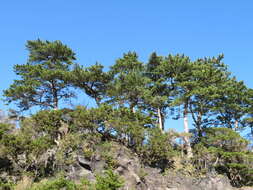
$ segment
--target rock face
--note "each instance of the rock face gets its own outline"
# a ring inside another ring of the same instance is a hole
[[[191,177],[187,177],[181,174],[172,171],[166,175],[162,175],[159,169],[147,167],[142,166],[137,156],[132,153],[125,147],[117,146],[115,152],[113,156],[117,163],[115,170],[124,180],[124,187],[120,190],[133,190],[131,189],[140,190],[233,190],[234,188],[230,185],[229,181],[226,177],[218,175],[212,175],[201,178],[196,179]],[[95,179],[95,174],[97,173],[102,174],[107,162],[98,154],[93,157],[93,159],[89,160],[85,159],[82,155],[76,155],[76,163],[70,166],[68,177],[75,180],[79,180],[80,178],[85,177],[89,180],[94,181]]]
[[[143,178],[143,183],[136,189],[145,190],[143,189],[150,190],[230,190],[234,189],[230,184],[228,179],[226,177],[222,176],[210,176],[202,178],[196,179],[189,177],[183,176],[182,174],[170,173],[166,175],[165,176],[161,175],[160,171],[152,168],[146,168],[145,171],[149,173]]]
[[[102,175],[106,168],[108,163],[108,154],[110,158],[110,163],[113,161],[114,172],[118,173],[124,181],[124,186],[120,190],[236,190],[231,186],[227,177],[215,174],[210,174],[201,178],[196,178],[184,175],[179,172],[171,170],[167,171],[165,175],[157,168],[152,168],[147,166],[143,166],[137,155],[136,155],[124,146],[114,143],[113,145],[113,151],[108,152],[104,150],[97,150],[92,156],[87,159],[82,151],[73,152],[73,161],[71,164],[67,164],[59,168],[55,159],[55,149],[50,150],[41,156],[41,160],[36,161],[42,164],[54,163],[56,169],[60,169],[66,171],[66,177],[77,182],[84,178],[94,183],[96,179],[96,174]],[[3,171],[0,170],[0,179],[7,179],[9,178],[14,181],[18,181],[18,175],[16,178],[3,170],[7,167],[14,167],[8,159],[4,160],[0,160],[0,165]],[[23,163],[26,158],[21,154],[19,160],[19,166]],[[240,190],[253,190],[253,187],[245,187]]]

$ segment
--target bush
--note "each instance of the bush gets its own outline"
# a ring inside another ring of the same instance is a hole
[[[203,137],[201,138],[199,143],[194,146],[194,156],[193,160],[197,170],[199,171],[204,168],[209,170],[213,168],[219,173],[227,175],[230,180],[232,185],[238,187],[245,185],[253,185],[253,153],[247,150],[248,141],[243,138],[236,132],[231,129],[225,128],[208,128],[203,131]]]
[[[116,174],[111,170],[106,170],[105,173],[105,175],[103,176],[98,175],[96,178],[97,181],[95,185],[96,190],[116,190],[123,186],[124,183],[122,179]]]
[[[162,133],[160,129],[156,128],[150,130],[148,134],[147,141],[143,146],[139,148],[138,152],[141,156],[144,162],[154,167],[162,168],[163,172],[166,168],[171,167],[173,162],[173,158],[177,153],[174,149],[171,144],[172,140],[172,136],[167,133]]]
[[[49,111],[45,110],[46,111],[41,111],[32,116],[32,118],[31,118],[35,124],[35,129],[38,134],[45,134],[49,135],[52,145],[57,137],[58,131],[61,126],[61,121],[63,120],[63,116],[64,112],[60,110],[53,110]]]
[[[1,181],[0,179],[0,190],[14,190],[14,184],[10,183],[6,183],[2,182]]]
[[[64,188],[66,190],[76,190],[78,189],[78,185],[77,185],[73,182],[69,180],[62,178],[64,177],[60,177],[55,179],[49,180],[44,180],[38,183],[32,185],[32,187],[27,190],[59,190]]]
[[[102,150],[101,153],[102,158],[105,160],[106,164],[106,168],[109,169],[113,169],[117,168],[118,164],[117,160],[115,159],[113,155],[115,154],[115,151],[112,143],[106,141],[99,145],[99,148]]]

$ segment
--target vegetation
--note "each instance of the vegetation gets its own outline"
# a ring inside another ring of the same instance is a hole
[[[253,105],[253,90],[247,87],[242,81],[238,81],[228,70],[227,66],[222,61],[223,55],[211,58],[201,58],[193,61],[185,55],[174,55],[162,56],[152,53],[147,63],[140,62],[136,52],[128,52],[105,72],[103,66],[97,63],[89,67],[72,63],[75,59],[75,54],[70,48],[58,41],[48,41],[36,40],[27,42],[26,46],[29,52],[28,64],[14,66],[14,71],[19,77],[4,93],[6,103],[16,103],[16,111],[12,115],[0,118],[0,174],[6,174],[0,176],[1,189],[12,189],[17,187],[23,176],[29,175],[34,184],[30,184],[29,190],[40,190],[65,188],[70,190],[75,189],[116,190],[123,186],[123,179],[114,171],[118,166],[117,160],[115,160],[113,142],[129,148],[140,157],[142,164],[161,169],[161,172],[178,169],[176,163],[179,159],[184,168],[191,168],[190,175],[204,175],[211,171],[228,176],[233,186],[238,187],[246,185],[253,185],[253,155],[249,140],[242,137],[240,131],[251,129],[250,137],[253,135],[252,125]],[[64,177],[56,177],[58,173],[63,171],[72,164],[77,152],[81,152],[85,159],[92,160],[99,150],[106,164],[105,173],[97,175],[95,183],[85,180],[81,185]],[[61,100],[70,100],[75,94],[75,89],[80,89],[88,96],[94,99],[96,106],[89,108],[81,105],[74,108],[67,107]],[[184,133],[165,130],[165,120],[169,117],[175,119],[183,118]],[[33,106],[41,109],[25,117],[20,117],[21,111],[31,110]],[[141,172],[142,179],[146,174]],[[18,119],[18,127],[15,126]]]

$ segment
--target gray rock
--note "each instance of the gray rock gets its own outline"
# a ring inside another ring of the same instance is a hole
[[[73,163],[75,164],[70,165],[68,169],[67,176],[70,179],[75,181],[79,181],[84,178],[85,178],[90,181],[95,181],[95,177],[93,172],[92,174],[92,171],[85,168],[78,163]]]
[[[83,157],[84,156],[77,156],[78,163],[81,165],[79,166],[81,166],[87,170],[92,171],[91,162]]]

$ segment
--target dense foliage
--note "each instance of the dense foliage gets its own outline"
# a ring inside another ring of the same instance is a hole
[[[253,90],[247,87],[242,81],[238,81],[228,70],[227,66],[222,61],[223,55],[211,58],[203,58],[193,61],[185,55],[174,55],[162,56],[152,53],[147,63],[140,62],[136,52],[127,52],[113,64],[107,72],[103,71],[103,66],[97,63],[88,67],[72,63],[75,59],[75,54],[70,48],[58,41],[51,42],[47,41],[36,40],[27,42],[26,46],[29,52],[28,64],[14,66],[14,71],[19,77],[4,93],[5,101],[9,103],[13,102],[17,104],[17,114],[0,118],[0,173],[6,174],[4,178],[0,176],[0,183],[3,189],[12,189],[24,176],[29,175],[35,184],[30,186],[31,190],[37,189],[42,190],[63,188],[72,190],[81,188],[75,183],[63,177],[55,177],[74,161],[75,151],[82,152],[86,159],[92,159],[96,151],[102,148],[108,153],[100,153],[107,164],[105,174],[97,176],[96,183],[84,182],[87,188],[99,190],[115,190],[123,186],[123,180],[113,171],[117,166],[117,162],[112,155],[112,150],[110,142],[116,142],[129,148],[138,155],[143,164],[158,168],[163,172],[180,169],[177,163],[179,159],[183,170],[189,167],[188,173],[195,176],[203,175],[213,171],[220,174],[227,175],[233,186],[253,185],[253,154],[250,145],[250,141],[239,135],[242,130],[252,129],[250,134],[252,138]],[[97,103],[95,107],[77,106],[73,108],[67,107],[61,100],[71,100],[76,89],[80,89]],[[175,119],[183,118],[184,132],[165,131],[165,120],[169,117]],[[25,111],[34,107],[40,107],[40,111],[25,117],[19,117],[20,111]],[[44,182],[39,182],[45,178],[51,179]]]

